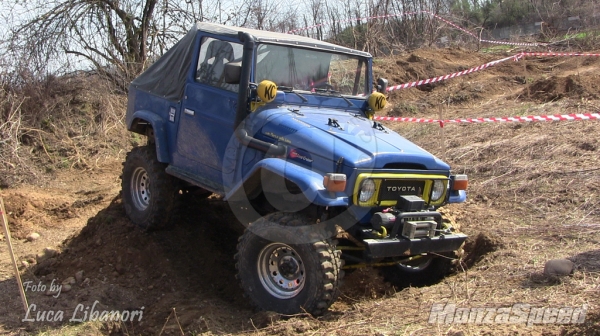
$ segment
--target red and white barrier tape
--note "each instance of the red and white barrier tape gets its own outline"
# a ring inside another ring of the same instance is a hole
[[[413,87],[424,85],[441,81],[458,77],[476,72],[509,60],[518,61],[524,57],[545,57],[549,56],[556,57],[600,57],[600,53],[546,53],[524,52],[501,59],[490,62],[470,69],[446,75],[412,82],[388,87],[387,92]]]
[[[539,57],[542,56],[568,56],[566,57],[575,56],[583,56],[600,57],[600,53],[557,53],[549,52],[545,53],[531,52],[524,52],[519,54],[522,55],[526,57],[529,56]]]
[[[294,34],[299,32],[330,25],[360,21],[361,22],[376,19],[381,19],[398,17],[411,15],[426,14],[447,24],[458,30],[459,30],[476,39],[480,42],[494,44],[521,46],[546,46],[550,43],[533,43],[513,42],[490,40],[480,39],[477,35],[434,13],[429,11],[423,10],[424,11],[407,12],[396,14],[392,14],[359,18],[343,20],[337,20],[330,23],[322,23],[288,31],[287,34]]]
[[[440,121],[441,120],[435,119],[416,118],[398,117],[391,117],[375,116],[374,115],[373,120],[380,121],[386,121],[407,122],[428,123],[436,123]]]
[[[480,39],[479,41],[483,43],[499,44],[503,45],[520,46],[534,46],[532,47],[541,46],[546,46],[550,44],[546,43],[536,43],[538,42],[532,43],[514,42],[502,41],[488,40]]]
[[[523,122],[546,121],[565,121],[588,120],[600,120],[600,113],[581,113],[579,114],[553,115],[529,116],[501,117],[499,118],[494,117],[486,118],[475,118],[453,119],[442,120],[436,119],[413,118],[395,117],[374,116],[372,120],[383,121],[410,122],[425,123],[439,123],[441,127],[449,123],[476,123],[499,122]]]
[[[387,92],[423,85],[454,78],[472,73],[478,71],[482,70],[500,63],[506,61],[511,60],[518,61],[522,56],[522,54],[518,54],[511,56],[484,64],[470,69],[446,75],[427,79],[412,82],[388,87]]]
[[[397,14],[392,14],[351,19],[343,20],[337,20],[330,23],[322,23],[293,30],[288,31],[287,34],[292,34],[312,29],[329,25],[334,25],[340,23],[346,23],[360,21],[366,21],[376,19],[381,19],[399,17],[411,15],[426,14],[431,16],[471,36],[478,39],[477,35],[438,15],[429,11],[423,10],[424,11],[405,12]]]

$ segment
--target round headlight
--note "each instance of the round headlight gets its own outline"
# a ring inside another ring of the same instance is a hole
[[[365,179],[362,183],[361,190],[360,188],[359,201],[362,202],[367,202],[373,195],[375,191],[375,184],[373,180],[371,179]]]
[[[433,183],[431,197],[431,201],[435,202],[439,200],[442,196],[444,193],[444,183],[440,180],[435,180]]]

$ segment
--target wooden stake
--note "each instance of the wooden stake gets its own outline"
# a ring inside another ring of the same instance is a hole
[[[441,147],[442,157],[441,159],[445,161],[446,159],[446,149],[445,142],[444,125],[441,121],[440,124],[440,129]],[[443,111],[444,105],[443,103],[439,105],[439,119],[440,121],[444,120],[443,117]]]
[[[27,302],[26,296],[23,287],[22,282],[18,268],[17,262],[15,257],[12,245],[10,232],[7,219],[4,205],[2,196],[0,194],[0,212],[2,219],[3,226],[4,232],[6,239],[8,248],[12,261],[14,267],[15,277],[17,280],[20,294],[25,312],[27,314],[29,306]]]
[[[524,74],[524,80],[526,87],[527,93],[527,97],[529,100],[530,96],[530,90],[528,78],[528,73],[526,65],[526,57],[523,57],[521,60],[523,64]]]

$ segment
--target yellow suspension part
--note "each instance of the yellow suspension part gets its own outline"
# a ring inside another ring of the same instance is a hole
[[[381,226],[382,232],[383,233],[379,233],[379,232],[374,230],[372,231],[374,235],[380,238],[384,238],[388,236],[387,229],[383,226]]]
[[[343,266],[342,269],[356,269],[368,267],[377,267],[390,266],[397,265],[397,264],[411,261],[416,260],[423,257],[422,255],[416,255],[418,256],[414,256],[398,261],[384,262],[376,263],[348,265]]]

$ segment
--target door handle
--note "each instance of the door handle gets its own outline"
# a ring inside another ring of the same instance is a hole
[[[193,116],[195,115],[195,111],[185,108],[184,111],[184,113],[188,115]]]

